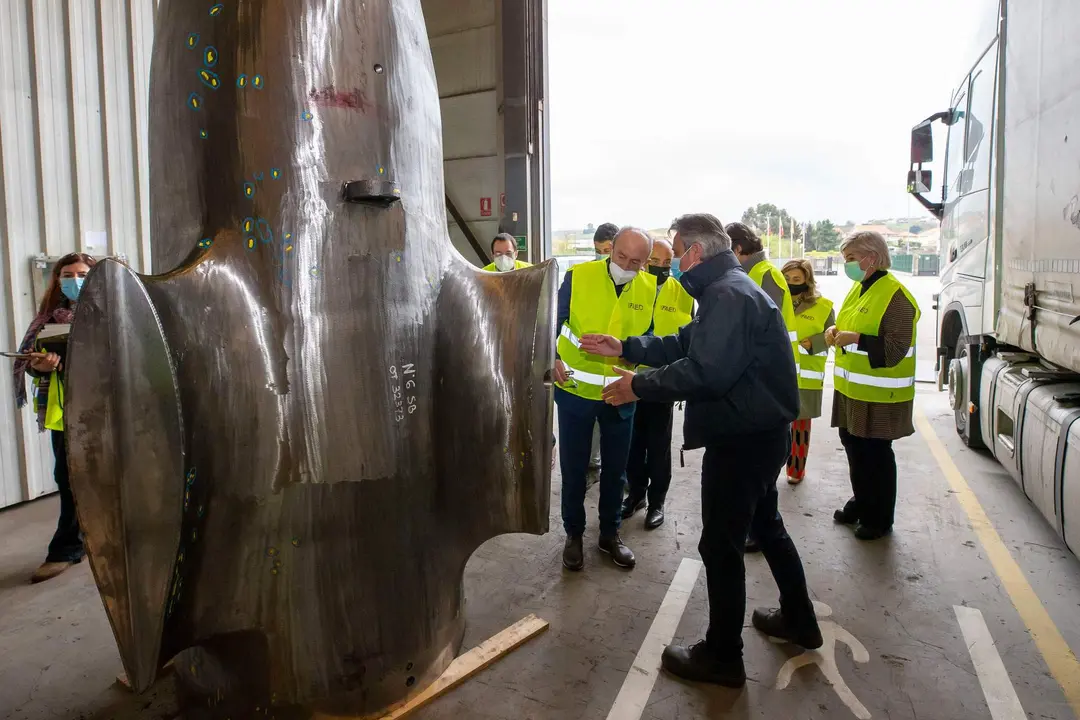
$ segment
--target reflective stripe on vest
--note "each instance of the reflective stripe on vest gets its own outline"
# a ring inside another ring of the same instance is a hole
[[[868,292],[862,293],[861,283],[855,283],[848,295],[838,316],[836,326],[839,331],[850,331],[869,336],[878,336],[881,320],[897,291],[902,292],[915,309],[910,349],[896,366],[889,368],[871,368],[868,354],[850,346],[839,349],[835,358],[836,367],[834,381],[836,390],[847,397],[865,402],[894,403],[912,401],[915,396],[915,352],[917,325],[921,313],[915,300],[907,289],[890,272],[873,283]]]
[[[762,260],[753,266],[748,274],[753,281],[760,287],[766,274],[770,276],[773,281],[781,290],[783,294],[783,300],[780,307],[792,346],[794,359],[797,365],[799,361],[798,352],[798,340],[796,320],[790,292],[788,285],[782,274],[776,267],[766,260]]]
[[[617,359],[585,353],[580,350],[580,337],[592,333],[611,335],[621,340],[646,333],[651,323],[657,294],[655,277],[645,272],[639,272],[631,282],[624,286],[622,292],[617,297],[606,259],[579,264],[572,268],[570,315],[569,321],[561,327],[557,343],[559,357],[573,374],[569,382],[558,387],[586,399],[601,400],[603,387],[620,378],[613,368]]]
[[[817,355],[798,345],[799,388],[807,390],[823,390],[824,381],[828,352],[828,348]],[[796,315],[797,340],[801,341],[824,332],[826,322],[833,308],[833,303],[825,298],[818,298],[813,305]]]

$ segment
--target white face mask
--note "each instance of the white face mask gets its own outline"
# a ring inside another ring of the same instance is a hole
[[[609,272],[615,284],[620,286],[630,282],[635,278],[638,272],[637,270],[624,270],[612,261],[609,264]]]
[[[515,269],[515,260],[510,256],[505,255],[495,256],[494,263],[499,272],[506,272]]]

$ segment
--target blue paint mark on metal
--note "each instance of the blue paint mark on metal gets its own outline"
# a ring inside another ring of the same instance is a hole
[[[213,90],[217,90],[220,86],[220,77],[215,73],[206,69],[199,69],[199,76],[202,83]]]
[[[265,244],[272,242],[273,238],[273,232],[268,220],[260,217],[257,221],[257,232],[261,242]]]

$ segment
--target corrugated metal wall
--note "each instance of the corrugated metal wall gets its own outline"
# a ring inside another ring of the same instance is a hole
[[[149,271],[147,113],[148,83],[156,0],[0,0],[0,303],[0,350],[14,350],[34,314],[32,259],[39,254],[55,256],[78,250],[97,255],[125,255],[133,268]],[[4,360],[0,392],[0,508],[56,490],[52,480],[53,459],[46,437],[38,435],[31,410],[15,411],[9,360]]]
[[[498,3],[494,0],[422,0],[437,79],[442,114],[444,166],[446,194],[456,206],[481,245],[485,248],[499,231],[504,177],[501,136],[502,115],[498,108],[499,62]],[[470,246],[458,224],[448,217],[451,238],[456,248],[468,259],[479,264],[488,264]]]

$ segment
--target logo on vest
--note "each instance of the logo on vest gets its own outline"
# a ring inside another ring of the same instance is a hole
[[[676,308],[671,306],[661,305],[660,308],[662,311],[669,312],[673,312],[671,313],[678,312]]]
[[[643,310],[644,308],[643,304],[637,303],[628,303],[628,307],[630,310],[639,311]]]

